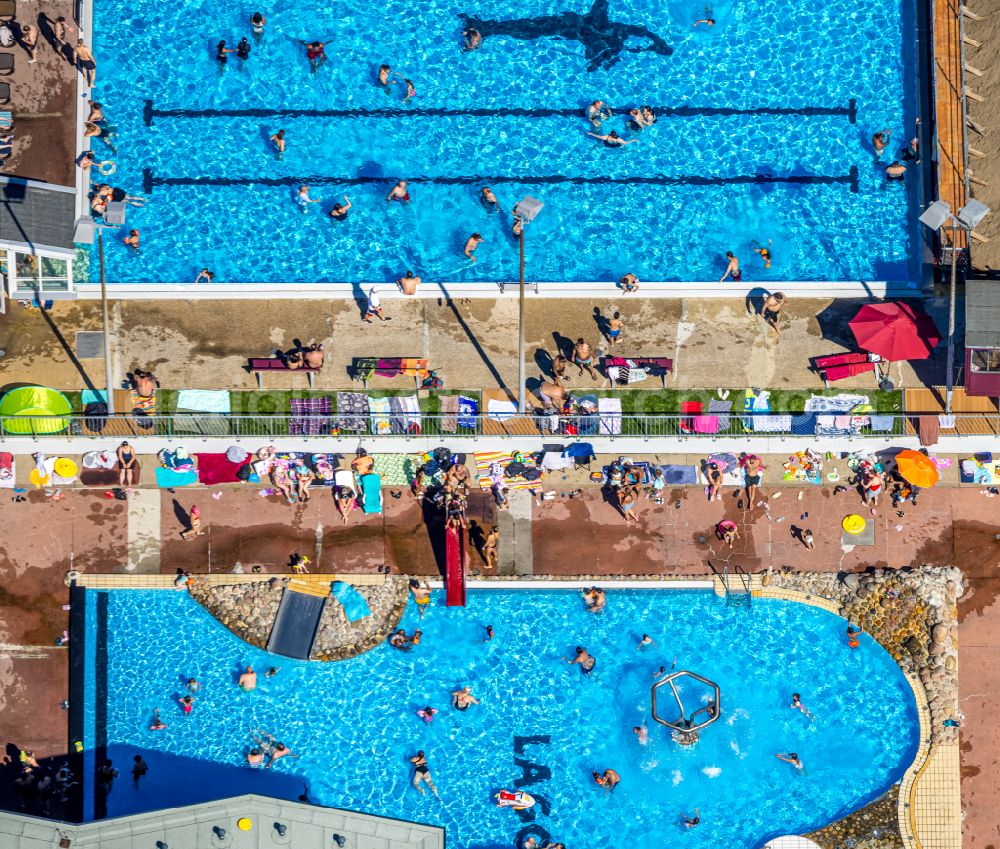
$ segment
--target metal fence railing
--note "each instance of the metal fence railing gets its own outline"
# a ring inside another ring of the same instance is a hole
[[[294,416],[287,414],[214,414],[181,412],[151,415],[137,413],[95,417],[79,415],[0,417],[0,441],[20,437],[47,439],[129,437],[179,438],[193,436],[272,439],[281,437],[316,438],[339,436],[402,440],[417,437],[506,437],[512,439],[542,435],[586,439],[590,437],[631,438],[684,437],[707,439],[722,437],[746,438],[784,436],[883,438],[917,434],[920,416],[915,414],[872,414],[860,416],[816,414],[788,414],[711,416],[705,415],[649,414],[558,416],[536,414],[499,420],[486,416],[458,417],[451,415],[414,413],[356,416]],[[940,421],[941,434],[1000,436],[1000,414],[954,414],[954,422]]]

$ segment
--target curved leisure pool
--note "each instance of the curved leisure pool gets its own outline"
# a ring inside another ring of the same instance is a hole
[[[251,648],[233,636],[186,594],[163,591],[88,592],[89,633],[102,640],[95,610],[106,603],[108,751],[124,773],[107,800],[110,816],[201,801],[252,791],[295,799],[306,784],[312,802],[445,826],[450,847],[510,847],[524,825],[513,811],[494,807],[491,796],[523,775],[515,756],[532,761],[544,776],[526,789],[551,805],[537,805],[535,825],[573,849],[585,847],[665,846],[683,838],[687,847],[754,847],[770,836],[818,828],[877,797],[899,779],[916,752],[917,723],[912,692],[890,656],[867,636],[854,652],[845,645],[843,620],[819,609],[782,601],[756,600],[751,611],[727,609],[712,593],[658,590],[610,591],[605,615],[588,614],[574,591],[470,591],[468,608],[446,608],[438,594],[422,624],[423,643],[407,654],[383,645],[354,660],[334,663],[301,663]],[[675,663],[719,682],[723,714],[694,747],[680,748],[650,716],[649,688],[654,670]],[[270,771],[243,767],[251,727],[273,733],[301,757],[283,759]],[[410,786],[409,756],[424,748],[441,799],[422,796]],[[281,672],[248,695],[236,688],[234,675],[247,662],[262,670],[277,664]],[[184,717],[176,700],[190,675],[203,683],[193,714]],[[562,660],[580,643],[599,659],[590,677]],[[593,784],[590,771],[609,767],[621,773],[622,783],[611,796]],[[450,707],[448,693],[467,683],[481,702],[464,713]],[[142,749],[151,769],[137,791],[127,777],[128,763]],[[678,812],[701,809],[701,827],[684,831]],[[801,774],[773,755],[796,751],[806,767]],[[799,692],[815,719],[789,708],[791,692]],[[414,712],[428,703],[441,711],[427,726]],[[515,737],[548,736],[549,743],[533,742],[515,754]],[[157,706],[169,728],[158,733],[147,729]],[[648,745],[640,747],[630,729],[645,724],[651,733]],[[409,631],[419,624],[412,603],[402,623]],[[644,631],[657,642],[649,651],[635,648]],[[486,624],[494,625],[495,639],[483,642]],[[87,698],[95,699],[92,673]]]
[[[905,183],[886,184],[883,168],[914,135],[915,81],[913,0],[774,0],[764,5],[748,0],[425,0],[421,3],[300,0],[186,2],[181,23],[154,0],[94,0],[94,44],[99,66],[94,94],[117,132],[117,156],[95,140],[94,151],[117,162],[113,184],[150,199],[144,209],[129,208],[126,227],[106,251],[109,282],[189,282],[207,265],[223,283],[396,280],[408,267],[433,282],[517,280],[518,258],[507,215],[488,215],[477,199],[481,186],[491,184],[505,211],[528,193],[546,205],[527,233],[528,278],[556,282],[616,280],[628,270],[643,280],[718,281],[729,249],[741,257],[747,281],[914,280],[914,166]],[[637,141],[611,150],[586,135],[585,106],[599,97],[620,110],[604,127]],[[216,41],[251,38],[250,15],[257,8],[267,16],[265,36],[244,62],[232,54],[221,68],[215,57]],[[373,81],[382,62],[415,84],[416,98],[403,104],[404,84],[383,92]],[[463,14],[484,20],[485,44],[473,53],[460,50]],[[627,110],[645,103],[660,113],[658,124],[635,135],[626,127]],[[330,40],[326,65],[311,74],[300,40]],[[411,205],[385,204],[387,190],[397,178],[410,179]],[[883,127],[892,129],[892,146],[878,162],[869,141]],[[293,199],[299,184],[310,184],[317,202],[303,216]],[[476,230],[485,237],[474,265],[461,254],[467,237]],[[326,214],[346,193],[354,205],[346,222],[333,222]],[[134,226],[142,231],[143,252],[134,256],[120,240]],[[287,152],[277,161],[267,138],[285,128]],[[774,261],[769,270],[751,248],[770,240]]]

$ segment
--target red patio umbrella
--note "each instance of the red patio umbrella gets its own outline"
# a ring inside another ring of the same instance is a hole
[[[901,302],[865,304],[851,321],[850,326],[860,347],[890,361],[927,359],[942,339],[932,317],[923,311]]]

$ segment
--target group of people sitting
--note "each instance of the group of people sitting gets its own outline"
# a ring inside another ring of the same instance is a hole
[[[461,463],[446,449],[437,449],[417,470],[411,489],[413,496],[419,500],[425,500],[441,510],[444,516],[446,527],[458,530],[466,529],[467,501],[470,489],[471,476],[467,467]]]

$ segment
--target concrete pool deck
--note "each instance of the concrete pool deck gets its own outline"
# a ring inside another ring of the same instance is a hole
[[[803,570],[861,572],[870,565],[903,566],[913,562],[963,564],[967,590],[959,604],[959,639],[962,646],[961,709],[966,715],[960,738],[965,840],[975,847],[994,845],[1000,814],[1000,790],[993,779],[993,764],[1000,756],[1000,734],[992,720],[991,693],[1000,688],[1000,607],[1000,549],[995,538],[1000,529],[995,503],[974,489],[941,488],[923,495],[919,507],[906,509],[904,545],[892,547],[890,561],[858,548],[846,553],[817,533],[818,548],[806,555],[773,531],[792,522],[774,523],[783,511],[808,512],[818,526],[835,518],[842,508],[825,508],[836,499],[818,487],[806,490],[800,503],[795,488],[786,488],[782,498],[773,502],[770,523],[762,510],[754,511],[744,528],[745,546],[726,558],[752,569],[788,562]],[[67,695],[67,651],[52,645],[69,620],[60,607],[69,599],[63,581],[66,570],[125,573],[128,565],[129,511],[127,503],[105,500],[102,491],[71,490],[55,504],[32,492],[25,503],[0,500],[0,522],[18,532],[7,536],[0,551],[0,579],[3,583],[0,682],[4,700],[0,728],[5,740],[45,756],[66,751],[66,715],[58,706]],[[541,508],[531,519],[530,536],[536,573],[675,574],[704,578],[706,557],[716,557],[719,547],[709,531],[728,506],[707,504],[693,487],[679,508],[653,509],[643,505],[639,529],[628,529],[595,494]],[[399,510],[387,514],[384,529],[354,525],[336,531],[330,505],[314,501],[303,515],[294,517],[286,506],[269,503],[252,493],[227,490],[218,501],[205,498],[206,492],[181,491],[176,494],[183,506],[192,500],[209,505],[213,561],[219,565],[244,551],[285,558],[297,541],[313,539],[314,519],[322,517],[330,529],[331,552],[337,551],[339,535],[352,555],[350,572],[373,572],[397,544],[412,552],[417,570],[432,575],[436,565],[425,533],[404,500],[385,499]],[[175,564],[197,569],[208,549],[205,537],[188,543],[165,541],[176,530],[171,493],[160,493],[163,531],[159,574],[173,574]],[[623,552],[656,549],[662,556],[645,555],[638,563]],[[556,508],[581,512],[569,516],[549,515]],[[856,497],[844,493],[845,506],[856,507]],[[289,528],[279,539],[274,536],[275,527]],[[708,544],[697,543],[696,535],[705,535]]]
[[[315,380],[318,390],[356,388],[347,371],[353,357],[414,356],[428,359],[430,368],[439,370],[447,389],[517,387],[517,301],[485,298],[451,302],[393,297],[387,283],[383,297],[390,323],[362,324],[356,301],[116,301],[111,304],[112,355],[115,387],[135,367],[154,369],[164,388],[257,389],[255,378],[244,370],[247,356],[268,356],[275,348],[290,349],[294,339],[323,342],[327,361]],[[667,356],[675,361],[665,386],[670,389],[758,386],[782,389],[822,389],[823,383],[809,368],[809,358],[857,349],[847,324],[865,301],[794,298],[783,312],[781,339],[748,309],[744,298],[664,300],[611,292],[604,297],[529,301],[526,305],[527,378],[537,378],[556,344],[582,337],[606,351],[594,312],[607,316],[620,309],[627,328],[614,352],[629,356]],[[58,302],[46,313],[11,304],[0,325],[6,355],[0,361],[0,386],[43,379],[46,385],[65,390],[104,386],[103,358],[77,358],[77,332],[101,330],[99,301]],[[945,349],[941,344],[929,360],[892,364],[891,374],[898,387],[940,386],[944,379]],[[269,389],[307,388],[303,375],[280,373],[268,376]],[[877,389],[872,373],[837,382],[836,389]],[[925,302],[941,330],[947,328],[947,303],[944,299]],[[569,389],[605,386],[606,382],[574,377],[570,368]],[[403,381],[374,378],[371,388],[407,388]],[[661,382],[653,377],[628,389],[659,389]]]

